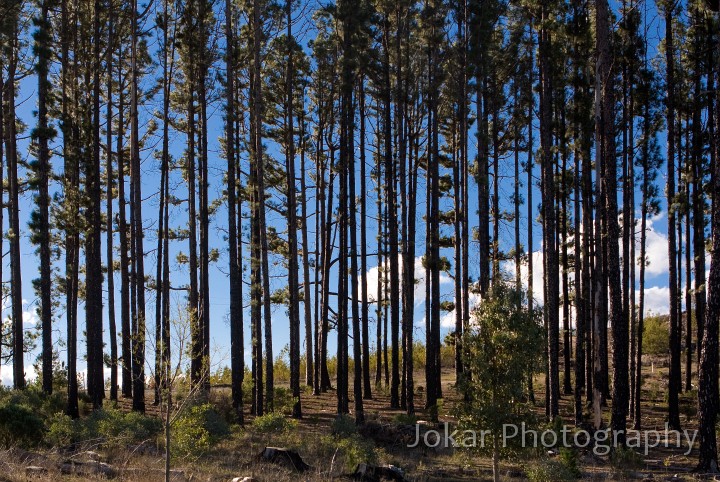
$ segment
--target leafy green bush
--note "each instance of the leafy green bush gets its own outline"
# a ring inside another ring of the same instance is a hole
[[[208,401],[221,418],[229,425],[237,423],[237,415],[233,405],[232,395],[230,391],[216,391],[214,390],[209,393]]]
[[[346,414],[339,414],[333,421],[331,425],[331,433],[339,437],[347,437],[357,433],[357,429],[354,418],[353,418]]]
[[[21,446],[33,446],[38,444],[42,440],[44,433],[44,425],[42,419],[34,412],[29,408],[23,405],[11,404],[9,405],[0,406],[0,445],[6,448],[18,445]]]
[[[55,392],[50,395],[46,394],[39,386],[33,384],[22,390],[11,389],[0,387],[0,405],[21,405],[26,407],[41,418],[45,419],[51,416],[55,413],[64,409],[66,402],[65,395],[61,392]]]
[[[576,475],[563,464],[559,461],[551,460],[547,460],[529,466],[525,470],[527,477],[530,482],[558,482],[573,481],[577,479]]]
[[[393,419],[394,423],[402,425],[414,425],[417,423],[418,419],[416,415],[409,415],[405,413],[401,413],[396,415]]]
[[[253,419],[252,426],[255,431],[261,433],[280,433],[288,431],[295,428],[298,423],[294,420],[286,418],[282,413],[276,412],[272,412]]]
[[[160,420],[156,418],[143,415],[137,412],[131,412],[125,413],[115,409],[106,409],[93,412],[85,421],[88,426],[103,440],[106,446],[110,445],[135,444],[154,438],[162,430],[162,424]]]
[[[610,456],[610,462],[615,472],[622,474],[626,471],[631,471],[642,467],[644,464],[643,457],[631,448],[626,448],[619,446],[614,448]]]
[[[68,446],[76,441],[78,429],[76,422],[62,412],[58,412],[54,414],[47,420],[48,428],[45,438],[45,442],[48,446],[59,448]]]
[[[336,440],[337,447],[341,453],[346,470],[352,470],[360,463],[377,464],[378,458],[373,441],[364,438],[358,434],[354,435]]]
[[[91,412],[87,417],[75,420],[59,412],[49,417],[48,422],[49,426],[45,442],[50,445],[56,447],[63,447],[73,444],[91,443],[106,447],[120,447],[125,445],[138,444],[155,438],[161,431],[162,425],[159,419],[134,412],[125,413],[115,408],[107,408]]]
[[[290,389],[283,387],[274,387],[274,396],[273,400],[274,406],[274,411],[284,413],[282,414],[289,415],[292,413],[292,410],[295,400]]]
[[[669,325],[667,316],[649,316],[644,319],[643,334],[643,352],[650,355],[660,355],[669,353]]]
[[[229,424],[208,404],[203,404],[190,407],[179,417],[173,423],[171,429],[171,451],[176,455],[188,457],[198,457],[206,454],[211,447],[224,438],[230,435]]]
[[[565,467],[569,473],[573,474],[576,478],[580,478],[583,475],[579,467],[579,459],[578,454],[575,450],[568,448],[560,448],[558,461]]]

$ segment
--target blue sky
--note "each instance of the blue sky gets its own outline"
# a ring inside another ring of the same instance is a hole
[[[229,305],[228,264],[226,241],[227,212],[224,204],[216,213],[210,228],[210,248],[217,248],[221,254],[218,262],[212,265],[210,273],[211,347],[213,369],[228,365],[230,332],[228,318]],[[667,276],[667,248],[665,203],[661,202],[663,211],[648,223],[648,255],[650,259],[647,275],[647,311],[659,313],[667,312],[668,303]],[[145,232],[146,274],[154,277],[157,215],[158,204],[159,162],[155,157],[157,137],[148,141],[142,154],[143,210]],[[38,276],[38,264],[34,246],[30,245],[27,223],[33,204],[31,192],[22,196],[21,227],[22,284],[26,329],[33,328],[38,319],[35,313],[37,301],[31,281]],[[210,174],[210,199],[222,197],[225,160],[221,158],[218,139],[222,134],[222,106],[218,103],[209,108]],[[28,126],[34,125],[34,104],[36,81],[32,75],[22,81],[18,98],[18,114]],[[273,306],[273,340],[276,356],[288,342],[288,323],[285,306]],[[416,265],[416,304],[415,337],[424,339],[424,271],[418,258]],[[505,209],[510,209],[513,185],[513,158],[508,154],[501,162],[500,198]],[[178,264],[174,257],[181,251],[187,253],[187,242],[171,242],[171,283],[175,286],[188,284],[187,266]],[[418,229],[415,233],[419,256],[424,251],[425,231],[422,218],[425,211],[424,175],[421,171],[418,200]],[[540,226],[534,221],[535,265],[534,286],[542,287]],[[56,312],[53,337],[61,358],[65,359],[64,345],[58,342],[66,338],[64,313]],[[278,258],[271,256],[272,286],[277,289],[286,281],[285,269]],[[368,258],[369,296],[372,301],[376,297],[377,275],[377,257]],[[654,46],[663,33],[653,9],[648,15],[650,40]],[[183,227],[187,221],[186,206],[171,208],[171,227]],[[247,300],[249,276],[246,271],[242,276],[245,283],[246,357],[249,361],[249,304]],[[178,198],[185,198],[187,192],[178,171],[171,175],[171,187]],[[514,243],[512,224],[501,225],[501,244],[507,249]],[[154,292],[148,292],[147,313],[149,336],[154,332]],[[478,266],[477,244],[470,242],[470,276],[477,280]],[[172,133],[173,156],[180,157],[186,138],[181,133]],[[140,116],[146,122],[159,107],[159,98],[141,108]],[[450,301],[453,297],[453,283],[445,274],[441,281],[442,296]],[[375,252],[377,228],[376,222],[370,219],[368,225],[369,251]],[[174,291],[172,315],[176,317],[185,302],[184,294]],[[276,213],[268,211],[268,222],[284,232],[285,221]],[[38,351],[25,356],[27,378],[34,377],[32,366]],[[527,205],[521,208],[522,243],[526,243]],[[374,184],[370,181],[368,207],[371,217],[375,214]],[[11,382],[11,366],[1,366],[0,373],[4,385]],[[28,130],[20,142],[20,155],[27,160]],[[279,149],[268,140],[268,152],[283,162]],[[373,162],[371,154],[373,127],[368,127],[368,162]],[[311,248],[314,248],[315,226],[312,217],[309,221]],[[52,160],[56,173],[62,170],[62,159],[56,155]],[[470,157],[476,152],[474,131],[470,132]],[[308,199],[308,213],[314,213],[314,188]],[[538,190],[534,187],[533,216],[537,216]],[[451,312],[442,317],[445,329],[453,323]],[[107,290],[105,296],[105,342],[109,341],[107,330]],[[471,225],[477,225],[476,205],[472,205]],[[80,327],[84,326],[84,305],[80,304]],[[375,313],[371,306],[371,334],[374,329]],[[469,198],[476,203],[477,195],[473,185]],[[330,354],[335,350],[334,331],[330,341]],[[2,307],[3,319],[9,315],[5,301]],[[312,35],[312,29],[300,29],[305,37]],[[526,177],[523,173],[521,190],[526,191]],[[81,337],[79,352],[84,356],[84,341]],[[246,268],[249,263],[245,245],[244,260]],[[60,147],[60,137],[54,140],[54,147]],[[116,275],[115,286],[119,290],[120,278]],[[277,192],[272,192],[276,202],[281,200]],[[84,369],[84,360],[79,360],[79,370]],[[452,259],[451,249],[442,253]],[[657,182],[664,185],[665,177],[659,177]],[[445,199],[445,207],[451,206],[451,200]],[[119,308],[116,304],[116,316],[119,320]],[[312,166],[312,159],[307,158],[308,166]],[[62,269],[62,258],[56,267]],[[307,38],[301,38],[301,43],[306,44]],[[9,272],[7,268],[3,271],[7,278]],[[334,273],[331,285],[337,281]],[[157,49],[151,42],[151,50]]]

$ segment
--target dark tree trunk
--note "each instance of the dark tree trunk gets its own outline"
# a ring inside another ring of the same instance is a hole
[[[110,351],[110,400],[116,401],[118,397],[118,378],[117,374],[118,364],[115,300],[114,265],[113,251],[114,247],[113,217],[113,188],[115,184],[113,169],[112,142],[113,135],[112,122],[112,105],[113,101],[112,92],[112,54],[115,43],[113,34],[115,7],[111,0],[108,15],[108,41],[109,47],[106,54],[106,64],[107,78],[106,82],[107,96],[106,129],[106,180],[107,184],[106,191],[106,233],[107,237],[106,246],[108,287],[108,308]]]
[[[49,18],[50,0],[42,0],[39,6],[40,12],[35,21],[38,29],[35,35],[35,49],[37,57],[35,68],[38,80],[38,95],[37,126],[32,136],[37,140],[37,197],[37,226],[33,228],[39,245],[40,265],[40,283],[39,287],[40,305],[40,320],[42,328],[42,388],[45,393],[51,394],[53,390],[53,355],[52,332],[51,263],[50,251],[49,196],[50,155],[49,142],[54,135],[54,130],[48,125],[48,98],[51,88],[49,76],[49,65],[51,54],[50,45],[52,33],[52,26]]]
[[[545,283],[545,316],[548,329],[548,368],[549,418],[554,418],[558,413],[558,405],[560,393],[559,384],[559,355],[558,351],[559,339],[558,301],[559,297],[558,256],[555,238],[555,188],[552,150],[552,91],[550,62],[549,58],[551,46],[549,32],[544,27],[539,33],[540,102],[540,126],[542,182],[542,203],[543,225],[545,245],[543,250]],[[548,6],[543,4],[543,21],[549,15]]]
[[[20,210],[19,197],[18,160],[15,98],[16,94],[16,78],[19,49],[19,37],[18,24],[20,12],[20,1],[8,8],[9,14],[12,18],[7,65],[8,78],[4,85],[6,111],[4,113],[5,149],[6,153],[9,196],[7,208],[9,215],[10,275],[11,314],[13,375],[13,389],[25,389],[23,314],[21,284],[20,229],[19,214]]]
[[[609,295],[610,303],[609,310],[613,341],[612,429],[618,432],[625,432],[629,397],[628,362],[628,320],[623,314],[619,240],[620,232],[618,221],[617,194],[617,162],[615,152],[615,122],[612,71],[610,11],[607,0],[598,0],[596,4],[596,19],[598,59],[596,69],[596,89],[600,88],[600,93],[595,95],[600,104],[596,109],[596,125],[598,144],[603,159],[604,179],[606,185],[605,196],[607,231],[607,257],[605,264],[608,273]]]
[[[368,300],[367,257],[367,220],[366,151],[365,147],[366,137],[365,85],[364,78],[360,77],[359,82],[358,104],[359,102],[360,156],[360,257],[361,262],[360,271],[362,289],[361,294],[362,345],[363,396],[364,399],[372,399],[372,391],[370,371],[369,308]]]
[[[128,229],[126,217],[125,178],[125,167],[124,148],[123,144],[125,135],[124,114],[124,90],[120,88],[118,94],[118,123],[116,144],[118,172],[117,176],[118,196],[118,225],[120,249],[121,297],[121,363],[122,367],[121,386],[122,397],[131,398],[133,389],[132,378],[132,363],[130,315],[130,285],[128,248]],[[118,83],[122,86],[123,73],[122,68],[122,61],[123,57],[121,44],[118,55]]]
[[[86,164],[86,187],[89,203],[86,214],[87,230],[85,242],[86,267],[86,330],[88,381],[88,391],[95,409],[101,408],[104,397],[102,315],[102,271],[101,238],[102,231],[101,214],[100,159],[100,73],[101,59],[100,55],[101,33],[101,7],[100,0],[95,0],[93,17],[94,31],[93,53],[92,136],[92,160]]]
[[[135,274],[136,298],[135,302],[136,308],[136,330],[133,334],[133,411],[145,412],[145,288],[143,240],[144,234],[142,224],[142,203],[140,167],[140,147],[138,109],[138,78],[137,51],[137,0],[133,0],[133,9],[131,15],[132,48],[131,53],[131,147],[131,183],[132,187],[131,214],[131,233],[135,249],[133,261]]]
[[[680,430],[679,407],[678,396],[681,388],[679,322],[677,317],[678,307],[676,238],[675,231],[675,210],[672,206],[675,195],[675,152],[675,79],[674,74],[675,62],[672,6],[665,4],[665,42],[667,77],[666,81],[667,97],[667,181],[666,193],[668,202],[668,241],[670,312],[670,367],[668,391],[668,421],[670,428]]]
[[[707,288],[707,311],[704,321],[703,337],[700,346],[699,381],[698,388],[698,418],[700,442],[698,470],[718,472],[718,465],[716,431],[716,423],[718,408],[718,328],[720,317],[720,203],[714,200],[712,207],[712,245],[710,270]],[[713,149],[714,161],[711,172],[711,181],[714,193],[720,192],[720,144],[715,139]],[[720,132],[720,93],[716,92],[714,119],[714,133]],[[720,68],[715,64],[715,76],[720,79]],[[716,33],[717,50],[720,49],[720,36]]]
[[[288,235],[288,266],[290,345],[289,353],[290,365],[290,386],[294,401],[292,411],[293,418],[301,418],[302,414],[300,398],[300,330],[298,262],[297,227],[297,213],[295,159],[294,116],[294,94],[293,90],[294,86],[293,61],[292,10],[291,2],[287,0],[286,5],[288,48],[288,57],[286,71],[286,133],[285,145],[287,193],[287,213]]]

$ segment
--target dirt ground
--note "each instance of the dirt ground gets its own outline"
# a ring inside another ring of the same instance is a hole
[[[493,480],[489,453],[457,448],[406,447],[415,440],[415,427],[407,424],[400,410],[390,410],[388,392],[382,388],[373,393],[373,400],[363,400],[369,426],[349,444],[343,445],[330,435],[336,411],[336,399],[334,390],[315,397],[308,391],[301,398],[304,417],[295,427],[280,433],[254,433],[250,416],[243,427],[234,427],[232,435],[215,446],[206,457],[190,459],[173,459],[172,481],[230,481],[235,478],[262,481],[312,481],[349,479],[357,462],[361,462],[366,449],[375,456],[374,464],[401,467],[408,481],[466,481]],[[150,444],[141,446],[107,452],[100,450],[76,455],[81,464],[73,465],[68,454],[53,452],[27,452],[17,449],[0,452],[0,481],[43,480],[91,480],[111,478],[126,481],[163,481],[164,460],[161,452]],[[685,455],[687,448],[665,447],[662,443],[645,454],[643,446],[619,459],[595,455],[592,450],[576,450],[577,478],[584,480],[719,480],[710,475],[693,473],[698,451]],[[569,474],[558,472],[558,467],[567,463],[558,451],[542,449],[520,450],[501,461],[502,480],[572,480]],[[642,402],[642,429],[664,430],[666,417],[667,361],[656,358],[646,360]],[[300,474],[286,463],[273,463],[258,457],[266,446],[294,449],[311,468]],[[452,415],[457,396],[453,370],[443,370],[443,401],[440,411],[440,422],[455,422]],[[695,390],[681,394],[681,419],[684,430],[696,429],[696,394]],[[423,408],[424,373],[416,374],[417,418],[425,430],[433,427],[423,422],[430,418]],[[535,378],[535,411],[540,419],[544,416],[544,377]],[[563,395],[559,416],[569,425],[574,421],[572,395]],[[603,420],[609,421],[611,407],[604,407]],[[217,388],[218,394],[228,388]],[[590,421],[590,406],[586,413]]]

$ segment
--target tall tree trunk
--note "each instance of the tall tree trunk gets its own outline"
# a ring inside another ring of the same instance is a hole
[[[199,381],[205,394],[210,393],[210,313],[209,258],[209,214],[208,207],[209,203],[208,194],[209,181],[208,176],[208,136],[207,91],[208,73],[210,66],[208,57],[205,53],[211,26],[207,25],[208,11],[208,3],[204,0],[200,0],[199,5],[200,33],[197,47],[200,52],[198,63],[197,93],[200,110],[199,155],[199,213],[200,283],[198,305],[201,351],[201,377]]]
[[[104,396],[102,314],[102,278],[101,233],[102,229],[101,216],[100,157],[100,73],[101,59],[100,55],[101,33],[101,0],[95,0],[93,15],[93,47],[92,140],[92,160],[86,164],[86,187],[89,203],[86,214],[87,232],[85,242],[86,268],[86,330],[88,381],[88,391],[95,409],[101,408]]]
[[[372,390],[370,372],[370,362],[369,317],[367,263],[367,218],[366,151],[365,147],[366,135],[365,85],[362,73],[359,82],[359,124],[360,134],[359,142],[360,156],[360,257],[361,262],[360,271],[362,289],[361,290],[362,349],[363,393],[363,398],[372,400]]]
[[[700,346],[699,379],[698,388],[698,419],[700,438],[698,470],[718,472],[718,465],[716,433],[716,423],[718,408],[718,327],[720,320],[720,202],[714,199],[712,205],[712,246],[710,270],[707,287],[707,311],[704,321],[703,337]],[[720,144],[715,139],[713,149],[714,161],[711,172],[711,181],[714,193],[720,192]],[[715,94],[714,131],[720,133],[720,94],[716,89]],[[715,76],[720,80],[720,68],[715,62]],[[717,51],[720,47],[720,35],[716,34]]]
[[[112,142],[113,136],[112,121],[113,117],[112,110],[113,101],[112,90],[113,79],[112,72],[112,54],[115,41],[113,29],[114,23],[115,6],[112,0],[109,1],[110,8],[108,14],[108,41],[109,47],[106,54],[106,66],[107,76],[106,80],[107,98],[106,125],[106,223],[106,246],[108,289],[108,308],[110,351],[110,400],[117,401],[118,397],[118,372],[117,335],[115,305],[114,262],[113,252],[114,246],[114,236],[113,225],[114,221],[113,210],[114,189],[115,182],[113,170]]]
[[[308,188],[306,182],[306,124],[304,98],[304,94],[301,98],[300,115],[300,167],[301,171],[300,180],[301,218],[301,234],[303,266],[303,299],[305,334],[306,371],[305,376],[305,384],[311,388],[314,384],[314,375],[313,328],[311,286],[310,269],[310,248],[308,238],[308,216],[307,208]],[[317,260],[317,252],[314,259]],[[315,301],[317,305],[317,295]]]
[[[391,408],[400,408],[400,402],[399,390],[400,384],[399,349],[400,297],[398,254],[398,230],[394,227],[398,226],[395,185],[396,181],[395,166],[392,149],[391,93],[392,92],[390,67],[391,61],[388,45],[390,41],[390,21],[386,13],[383,22],[385,42],[383,66],[384,84],[382,88],[384,97],[383,124],[384,167],[388,220],[389,225],[393,228],[387,231],[389,275],[391,281],[389,285],[390,289],[389,305],[390,309],[391,351],[391,369],[390,404]]]
[[[236,87],[235,83],[236,69],[236,46],[234,5],[232,0],[226,0],[225,6],[226,66],[226,126],[227,185],[228,207],[228,234],[230,298],[231,360],[231,384],[233,408],[237,419],[240,424],[244,424],[243,405],[244,352],[244,329],[242,323],[242,273],[238,255],[238,242],[240,231],[238,227],[237,177],[239,173],[237,169],[237,155],[235,151],[236,135],[235,127],[236,123],[235,105]]]
[[[38,95],[37,126],[32,136],[37,140],[37,210],[38,216],[35,234],[38,238],[40,261],[40,283],[39,287],[40,305],[40,320],[42,328],[42,388],[45,393],[51,394],[53,390],[53,364],[51,274],[49,207],[50,200],[49,195],[50,155],[49,142],[55,134],[48,122],[48,98],[51,88],[49,76],[49,64],[51,56],[50,44],[52,37],[52,26],[49,18],[50,0],[41,0],[39,5],[40,13],[36,20],[37,29],[34,48],[37,58],[35,68],[38,80]]]
[[[142,203],[140,165],[140,147],[138,109],[138,84],[137,43],[138,30],[137,21],[137,0],[133,0],[131,19],[131,108],[130,112],[131,120],[131,183],[132,187],[131,214],[131,233],[135,248],[133,262],[135,274],[136,296],[136,331],[133,336],[133,411],[145,412],[145,288],[143,240],[144,234],[142,224]]]
[[[286,105],[285,109],[286,127],[285,152],[286,160],[288,242],[289,246],[288,255],[288,266],[290,345],[289,353],[290,365],[290,386],[294,401],[292,411],[293,418],[301,418],[302,414],[300,399],[300,329],[298,263],[297,226],[297,212],[296,189],[294,121],[294,90],[293,58],[294,38],[292,34],[292,3],[288,0],[286,6],[288,48],[286,72]]]
[[[62,86],[61,107],[61,123],[63,135],[64,183],[65,201],[68,219],[72,220],[66,224],[65,248],[67,341],[68,390],[66,413],[73,418],[79,418],[77,368],[77,313],[78,267],[79,248],[78,243],[78,228],[74,222],[77,218],[77,200],[78,190],[76,129],[72,117],[72,109],[76,92],[76,78],[69,54],[69,48],[75,32],[75,14],[71,10],[67,0],[61,0],[61,82]]]
[[[701,37],[695,40],[695,69],[692,129],[692,170],[688,169],[693,183],[692,215],[693,221],[693,241],[692,248],[694,260],[695,281],[693,290],[695,310],[695,322],[698,326],[705,325],[706,306],[705,229],[705,197],[704,193],[705,171],[703,156],[702,106],[701,61],[702,52],[700,46]],[[689,391],[691,387],[691,366],[692,360],[691,339],[691,328],[692,320],[690,314],[691,303],[686,303],[687,308],[686,359],[686,386]],[[685,283],[690,287],[690,258],[688,254],[686,268],[688,272]],[[702,25],[702,17],[696,7],[694,18],[696,25]],[[686,237],[686,252],[690,252],[690,232],[689,227]],[[708,76],[708,84],[712,83],[710,79],[712,72]],[[690,215],[689,210],[687,224],[689,225]],[[709,85],[707,91],[713,92]],[[713,199],[716,204],[720,199]],[[711,59],[709,65],[713,65]],[[700,37],[700,33],[695,34]]]
[[[670,367],[668,391],[668,421],[670,428],[680,430],[678,395],[681,387],[679,326],[680,322],[677,318],[678,295],[677,284],[675,221],[675,210],[673,206],[675,194],[675,118],[675,63],[673,23],[673,3],[667,1],[665,5],[665,32],[667,105],[667,181],[666,192],[668,203],[668,240],[669,274],[670,312]]]
[[[548,368],[549,418],[554,418],[558,413],[559,391],[559,356],[558,352],[559,336],[558,304],[559,294],[558,266],[558,255],[555,240],[555,187],[553,167],[552,144],[552,95],[551,72],[549,56],[551,47],[550,42],[550,34],[546,28],[542,28],[539,35],[540,100],[540,132],[541,148],[543,228],[545,233],[543,250],[545,285],[545,316],[548,329]],[[543,22],[549,17],[548,5],[543,3]]]
[[[607,258],[605,263],[608,273],[610,308],[610,323],[612,327],[613,346],[612,427],[616,433],[625,431],[629,397],[628,362],[628,320],[623,315],[619,241],[620,231],[618,222],[617,195],[617,162],[615,154],[615,123],[613,91],[610,12],[607,0],[598,0],[596,4],[596,43],[598,51],[596,74],[596,97],[599,104],[596,109],[596,126],[598,143],[603,160],[604,178],[606,185],[605,196],[607,231]]]
[[[13,343],[13,388],[22,390],[25,386],[23,315],[21,284],[20,232],[19,211],[20,213],[19,197],[18,161],[15,99],[16,95],[16,79],[19,50],[19,19],[21,4],[18,2],[7,9],[12,19],[8,53],[7,67],[8,77],[5,83],[5,149],[6,153],[9,196],[8,202],[9,222],[10,265],[11,277],[10,283],[11,299],[11,327]]]
[[[118,95],[118,116],[116,146],[117,158],[118,220],[121,284],[121,392],[123,397],[132,398],[132,362],[130,316],[130,285],[128,247],[128,229],[126,217],[125,174],[124,139],[125,135],[124,112],[124,91],[122,87],[124,77],[122,67],[123,52],[121,42],[118,54],[118,70],[117,75],[119,88]]]

